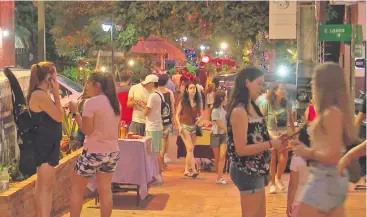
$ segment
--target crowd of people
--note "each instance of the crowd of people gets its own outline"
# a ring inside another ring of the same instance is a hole
[[[287,99],[284,84],[280,82],[269,88],[262,98],[265,77],[263,71],[256,67],[250,66],[238,71],[231,96],[219,88],[218,81],[200,84],[200,80],[188,73],[178,73],[172,76],[158,72],[141,75],[139,84],[132,85],[132,72],[125,70],[120,72],[120,83],[115,82],[112,74],[98,71],[90,74],[87,80],[83,95],[78,102],[72,101],[66,106],[79,127],[78,138],[83,146],[83,151],[76,163],[72,177],[70,209],[70,217],[80,216],[83,200],[83,194],[91,177],[96,177],[100,203],[100,212],[103,217],[111,216],[113,202],[111,189],[112,175],[119,159],[118,130],[122,121],[127,127],[129,133],[152,137],[152,149],[157,158],[160,174],[155,177],[157,183],[163,184],[163,172],[168,162],[169,137],[176,128],[184,143],[187,151],[183,176],[194,178],[199,177],[199,171],[195,164],[194,151],[197,136],[202,136],[203,111],[209,110],[212,126],[210,140],[215,159],[216,184],[229,184],[223,175],[224,164],[227,152],[230,158],[230,178],[240,193],[242,213],[242,217],[266,217],[265,187],[269,185],[271,194],[286,190],[281,178],[286,166],[289,152],[293,151],[288,192],[287,216],[292,217],[343,216],[343,206],[346,199],[349,179],[346,168],[352,160],[365,154],[366,142],[354,148],[345,155],[346,146],[358,140],[352,111],[349,106],[351,103],[344,78],[344,71],[335,63],[323,63],[314,70],[312,81],[312,104],[307,111],[308,133],[311,143],[299,138],[294,124],[292,107]],[[33,118],[39,124],[39,133],[36,150],[38,169],[35,196],[38,216],[46,217],[50,215],[55,173],[54,167],[58,165],[61,135],[61,123],[65,114],[60,102],[55,65],[49,62],[42,62],[32,66],[28,97],[27,101]],[[365,119],[365,100],[363,117],[358,117],[358,121]]]

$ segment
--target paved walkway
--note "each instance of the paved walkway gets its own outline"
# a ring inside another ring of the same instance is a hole
[[[115,217],[203,217],[240,217],[240,211],[239,194],[236,188],[231,182],[227,185],[215,185],[215,174],[202,172],[199,177],[195,180],[183,176],[183,159],[179,159],[172,163],[164,174],[164,184],[161,186],[152,186],[149,192],[150,196],[146,200],[142,202],[140,208],[135,207],[135,196],[132,192],[114,196],[114,204],[112,216]],[[366,217],[366,192],[362,192],[350,191],[346,206],[346,217]],[[267,217],[286,217],[285,211],[286,209],[286,193],[281,193],[274,195],[267,194]],[[81,216],[90,217],[99,216],[99,209],[94,204],[94,199],[85,203],[82,212]],[[173,160],[175,155],[176,145],[172,145],[169,155]],[[287,174],[283,178],[286,185],[289,176]],[[226,175],[228,182],[231,179]],[[174,144],[174,137],[171,144]]]

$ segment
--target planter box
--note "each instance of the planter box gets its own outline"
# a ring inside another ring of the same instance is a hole
[[[37,178],[37,175],[33,175],[33,176],[22,182],[10,184],[10,189],[0,194],[0,217],[36,217],[36,209],[35,205],[34,194],[35,182]],[[60,160],[60,164],[56,168],[56,179],[55,186],[53,194],[53,204],[52,209],[51,216],[60,216],[64,213],[69,210],[69,203],[71,192],[71,175],[76,163],[77,158],[81,152],[81,148],[79,150],[72,153],[64,158]]]

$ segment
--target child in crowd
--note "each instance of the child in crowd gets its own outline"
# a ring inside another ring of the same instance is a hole
[[[304,187],[307,181],[309,173],[309,170],[307,161],[302,157],[295,155],[294,155],[291,160],[290,169],[290,179],[288,189],[287,211],[286,212],[288,217],[297,217],[297,214],[299,210],[302,193]],[[303,143],[308,147],[310,147],[310,143]]]

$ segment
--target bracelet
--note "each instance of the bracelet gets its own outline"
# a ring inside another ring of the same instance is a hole
[[[273,148],[271,141],[270,139],[268,142],[270,146],[269,150],[270,149],[272,149],[272,146]]]

